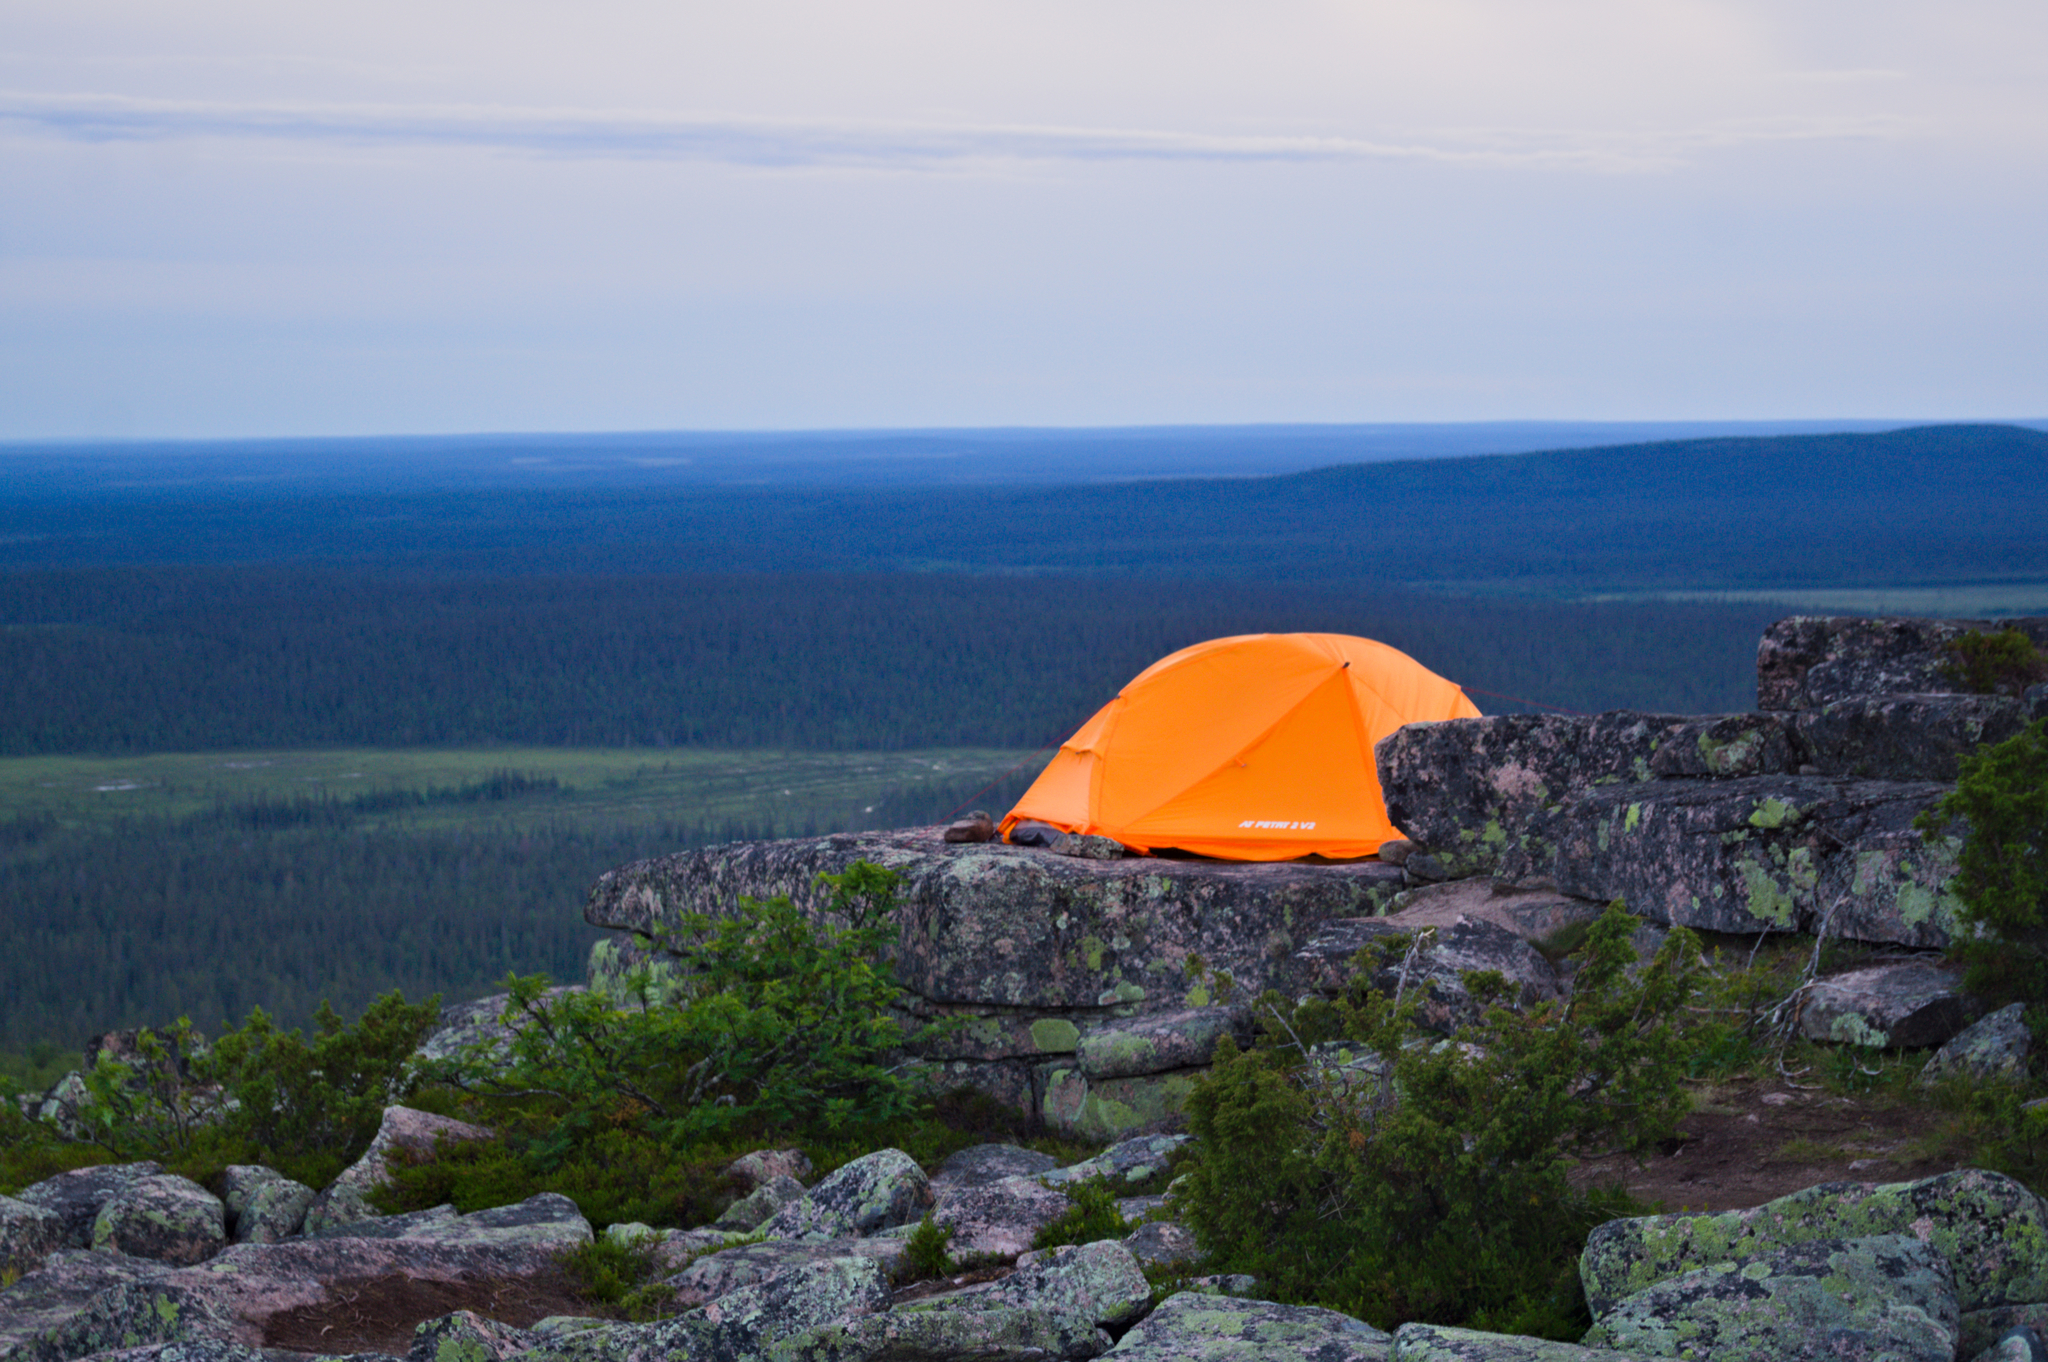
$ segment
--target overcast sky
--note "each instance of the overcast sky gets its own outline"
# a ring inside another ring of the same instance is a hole
[[[2042,417],[2048,406],[2048,7],[2035,0],[1239,0],[930,0],[557,3],[0,0],[0,437],[1556,418]]]

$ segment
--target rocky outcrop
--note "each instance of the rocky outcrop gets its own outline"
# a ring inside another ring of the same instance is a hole
[[[1391,1338],[1385,1332],[1334,1311],[1185,1291],[1166,1300],[1120,1340],[1106,1356],[1116,1362],[1248,1362],[1251,1358],[1301,1359],[1305,1362],[1387,1362]]]
[[[1965,1170],[1915,1182],[1895,1184],[1832,1183],[1819,1185],[1748,1210],[1709,1215],[1676,1214],[1614,1220],[1595,1228],[1582,1255],[1581,1274],[1590,1308],[1599,1320],[1620,1300],[1670,1278],[1722,1263],[1761,1255],[1789,1245],[1893,1235],[1914,1236],[1944,1255],[1954,1270],[1958,1305],[1965,1311],[2048,1300],[2048,1207],[2022,1185],[2003,1175],[1980,1170]]]
[[[2025,1004],[2015,1002],[1977,1021],[1950,1039],[1924,1066],[1918,1081],[1930,1084],[1953,1078],[2014,1080],[2024,1076],[2032,1044],[2032,1032],[2025,1020]]]
[[[1801,1033],[1810,1039],[1878,1048],[1918,1048],[1942,1044],[1964,1030],[1981,1008],[1963,989],[1961,967],[1925,958],[1880,963],[1819,979],[1806,988],[1797,1020]]]
[[[103,1202],[93,1224],[91,1247],[176,1264],[195,1264],[212,1256],[227,1244],[225,1211],[221,1201],[193,1180],[173,1175],[160,1175],[131,1181]]]
[[[311,1235],[377,1216],[368,1199],[369,1193],[389,1179],[388,1158],[401,1153],[423,1158],[431,1155],[436,1145],[491,1138],[491,1132],[481,1127],[395,1105],[384,1112],[378,1132],[363,1155],[320,1194],[304,1215],[304,1231]]]
[[[17,1200],[56,1215],[64,1242],[74,1248],[86,1248],[91,1242],[93,1226],[103,1205],[121,1190],[141,1180],[162,1174],[161,1165],[147,1161],[85,1168],[53,1176],[20,1191]]]
[[[1401,869],[1374,861],[1345,864],[1223,864],[1148,858],[1094,859],[999,843],[948,844],[935,828],[717,847],[623,867],[599,879],[584,913],[589,922],[643,939],[672,927],[682,912],[725,912],[739,896],[789,895],[800,907],[822,913],[827,898],[815,879],[866,859],[903,875],[895,969],[917,1017],[956,1019],[949,1034],[920,1051],[930,1083],[939,1087],[969,1084],[1064,1128],[1105,1139],[1173,1113],[1219,1036],[1242,1026],[1242,1018],[1213,996],[1215,970],[1230,974],[1241,1000],[1280,980],[1319,920],[1379,912],[1404,885]],[[593,952],[591,983],[601,988],[641,958],[635,945],[613,941]]]
[[[1867,1359],[1871,1362],[1950,1362],[1959,1342],[1959,1314],[1952,1266],[1940,1252],[1905,1234],[1795,1244],[1717,1262],[1666,1279],[1614,1304],[1600,1314],[1585,1344],[1651,1356],[1709,1359],[1722,1362],[1817,1362],[1823,1359]]]
[[[772,1238],[819,1239],[866,1236],[877,1231],[915,1222],[931,1205],[934,1197],[927,1177],[914,1160],[899,1150],[884,1149],[850,1162],[778,1212],[762,1225],[762,1232]]]
[[[2048,650],[2048,617],[1985,620],[1794,616],[1774,623],[1765,633],[1758,649],[1758,709],[1768,711],[1809,711],[1839,700],[1886,694],[1955,694],[1961,689],[1951,677],[1952,645],[1966,634],[2015,628],[2027,634],[2037,646]]]
[[[52,1254],[65,1246],[66,1241],[63,1221],[54,1211],[9,1197],[0,1196],[0,1271],[17,1275],[33,1270]]]
[[[1405,856],[1411,879],[1477,874],[1599,902],[1619,898],[1656,922],[1719,932],[1819,932],[1870,942],[1939,948],[1956,930],[1955,839],[1925,842],[1913,821],[1946,793],[1968,751],[2019,732],[2041,706],[2035,695],[1963,695],[1950,677],[1952,642],[1988,622],[1794,618],[1774,624],[1759,644],[1759,714],[1687,717],[1621,711],[1597,716],[1505,716],[1409,726],[1378,745],[1379,774],[1391,817],[1414,843]],[[2048,619],[2016,623],[2048,640]]]

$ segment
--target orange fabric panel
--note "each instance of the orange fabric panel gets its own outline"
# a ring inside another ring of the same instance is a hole
[[[1383,643],[1340,635],[1244,635],[1193,645],[1149,666],[1070,738],[1002,824],[1004,830],[1031,818],[1073,831],[1106,834],[1138,850],[1173,848],[1226,859],[1264,861],[1318,854],[1335,857],[1366,856],[1399,833],[1387,819],[1374,765],[1373,744],[1407,722],[1479,716],[1461,689]]]

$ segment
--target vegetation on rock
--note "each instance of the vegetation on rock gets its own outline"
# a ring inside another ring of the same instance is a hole
[[[1943,670],[1951,681],[1974,693],[2019,695],[2031,685],[2048,680],[2048,655],[2044,655],[2025,632],[2012,626],[1992,634],[1970,630],[1950,646],[1951,660]]]
[[[2048,1036],[2048,859],[2048,720],[2041,720],[2011,739],[1964,755],[1958,785],[1916,823],[1930,841],[1946,837],[1960,824],[1965,831],[1952,886],[1962,905],[1962,917],[1978,934],[1963,936],[1950,946],[1950,955],[1968,964],[1967,987],[1991,1003],[2025,1002],[2035,1035]]]
[[[1681,1085],[1687,1057],[1676,1016],[1693,991],[1700,955],[1697,939],[1681,929],[1639,970],[1628,939],[1637,922],[1616,905],[1589,932],[1570,997],[1518,1014],[1495,1005],[1481,1022],[1436,1045],[1414,1041],[1415,1001],[1368,991],[1361,984],[1401,942],[1389,937],[1361,954],[1358,983],[1340,1000],[1288,1006],[1271,993],[1260,1004],[1262,1031],[1250,1050],[1225,1041],[1188,1103],[1198,1151],[1172,1199],[1219,1271],[1254,1273],[1283,1300],[1336,1308],[1384,1327],[1414,1319],[1571,1338],[1586,1327],[1575,1262],[1590,1226],[1627,1208],[1618,1195],[1576,1192],[1565,1179],[1571,1153],[1597,1148],[1641,1149],[1669,1133],[1686,1107]],[[1472,973],[1466,986],[1498,1000],[1505,988],[1497,975]]]

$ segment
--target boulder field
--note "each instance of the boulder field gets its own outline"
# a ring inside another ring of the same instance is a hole
[[[139,1163],[59,1175],[4,1201],[0,1243],[25,1272],[0,1292],[0,1362],[290,1362],[317,1357],[366,1362],[881,1362],[892,1360],[1199,1362],[1300,1359],[1304,1362],[1564,1362],[1627,1359],[1895,1359],[1899,1362],[2039,1359],[2048,1322],[2048,1205],[2004,1175],[1969,1169],[1908,1184],[1823,1184],[1746,1211],[1610,1220],[1590,1237],[1579,1270],[1595,1323],[1580,1345],[1412,1323],[1388,1333],[1334,1311],[1259,1301],[1254,1278],[1196,1278],[1156,1301],[1143,1267],[1188,1258],[1192,1242],[1169,1220],[1153,1220],[1125,1238],[1031,1252],[1031,1236],[1069,1206],[1062,1189],[1083,1181],[1144,1182],[1183,1136],[1127,1141],[1084,1163],[1056,1169],[1045,1156],[1002,1144],[960,1151],[929,1176],[899,1150],[881,1149],[805,1186],[808,1165],[793,1151],[761,1151],[732,1169],[761,1181],[718,1227],[684,1231],[614,1224],[606,1236],[643,1244],[662,1262],[678,1313],[642,1324],[542,1312],[561,1295],[557,1253],[594,1237],[571,1201],[552,1194],[465,1216],[445,1207],[401,1216],[357,1215],[337,1196],[328,1224],[261,1241],[245,1234],[246,1190],[276,1181],[245,1169],[226,1200]],[[953,1250],[994,1266],[906,1289],[891,1284],[913,1228],[925,1216],[955,1231]],[[386,1127],[415,1137],[439,1119],[392,1108]],[[225,1227],[195,1257],[189,1224]],[[381,1174],[374,1157],[351,1171],[358,1191]],[[1131,1198],[1128,1213],[1150,1211],[1158,1198]]]

